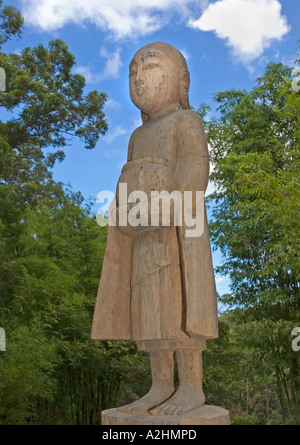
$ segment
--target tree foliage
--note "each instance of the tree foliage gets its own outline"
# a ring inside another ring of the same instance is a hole
[[[250,92],[235,90],[219,93],[214,97],[218,104],[219,118],[206,124],[209,142],[211,146],[211,158],[215,168],[212,176],[217,189],[213,196],[215,203],[211,231],[214,244],[222,250],[224,260],[218,271],[231,277],[232,294],[224,299],[233,308],[240,307],[243,311],[234,311],[242,331],[241,338],[252,349],[259,360],[266,360],[277,380],[277,387],[283,415],[288,416],[292,415],[299,416],[300,390],[299,357],[291,349],[291,330],[300,323],[300,294],[299,283],[300,261],[299,249],[300,193],[300,95],[292,89],[291,69],[280,64],[269,64],[266,68],[264,75],[257,80],[257,85]]]
[[[134,398],[138,389],[131,389],[140,375],[149,375],[146,358],[137,352],[134,344],[126,342],[103,342],[90,340],[92,317],[106,241],[106,229],[97,226],[90,202],[84,202],[83,197],[53,180],[50,167],[64,158],[63,148],[72,142],[72,136],[83,140],[86,148],[94,148],[100,136],[105,134],[107,125],[102,109],[107,95],[94,91],[83,96],[85,81],[82,76],[71,74],[75,59],[62,40],[54,40],[46,47],[25,48],[20,54],[0,54],[0,64],[7,72],[7,92],[0,95],[0,104],[6,111],[7,120],[0,123],[0,326],[6,330],[6,353],[0,353],[0,424],[99,424],[101,410],[115,405],[121,396],[122,383]],[[0,3],[0,27],[3,34],[2,42],[21,31],[22,19],[18,11],[11,7],[2,8]],[[47,156],[45,150],[52,150]],[[134,368],[135,378],[131,377]]]
[[[20,38],[23,23],[25,22],[19,10],[12,6],[3,6],[3,0],[0,0],[0,47],[7,41],[14,36],[19,36]]]
[[[7,120],[0,123],[0,326],[5,328],[7,340],[6,352],[0,352],[0,424],[99,424],[101,410],[125,404],[145,394],[151,385],[148,357],[137,350],[134,343],[125,341],[91,341],[90,336],[92,318],[106,240],[106,229],[97,227],[91,203],[84,201],[82,194],[53,181],[51,167],[64,158],[64,148],[76,137],[82,139],[86,148],[93,148],[108,127],[102,109],[106,99],[106,94],[93,91],[84,96],[84,77],[71,74],[75,59],[62,40],[54,40],[46,47],[25,48],[20,54],[0,54],[0,64],[7,72],[7,92],[0,95],[0,104],[6,111]],[[286,66],[270,64],[252,92],[234,90],[216,94],[220,117],[206,124],[215,169],[214,179],[217,186],[211,231],[214,243],[221,249],[225,259],[220,271],[231,276],[232,294],[220,298],[232,309],[219,320],[220,339],[209,342],[204,357],[204,387],[207,403],[223,406],[230,410],[232,422],[236,424],[299,423],[299,354],[291,350],[291,331],[300,321],[299,276],[299,94],[291,90],[291,72]],[[23,19],[16,8],[4,6],[0,0],[0,45],[12,37],[21,35]],[[198,113],[205,119],[206,106],[202,106]]]

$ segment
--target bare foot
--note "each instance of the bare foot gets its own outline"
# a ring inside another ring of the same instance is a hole
[[[149,410],[150,415],[155,416],[174,416],[184,414],[190,411],[203,405],[205,401],[205,397],[203,392],[201,388],[193,388],[181,385],[176,392],[171,398],[167,400],[163,403]]]
[[[128,405],[118,408],[118,411],[127,413],[132,414],[137,414],[146,413],[150,409],[163,402],[173,395],[174,391],[174,387],[172,386],[166,388],[164,387],[152,386],[150,390],[146,395],[134,402]]]

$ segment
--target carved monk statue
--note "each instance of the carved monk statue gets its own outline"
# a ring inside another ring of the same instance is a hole
[[[187,236],[187,226],[183,220],[182,225],[174,225],[174,210],[169,225],[163,225],[159,214],[159,224],[140,225],[109,225],[107,244],[94,315],[92,330],[92,339],[130,339],[136,341],[138,349],[149,353],[152,378],[152,387],[144,397],[118,410],[131,414],[146,413],[157,416],[181,415],[201,406],[205,399],[202,389],[202,352],[205,348],[206,339],[217,338],[217,315],[216,294],[206,213],[203,212],[203,228],[201,236]],[[133,102],[141,111],[143,124],[136,129],[130,137],[127,162],[122,169],[119,184],[127,184],[127,195],[136,190],[143,191],[149,199],[152,191],[175,191],[206,191],[209,173],[209,157],[204,129],[200,117],[188,106],[189,74],[185,58],[178,50],[169,44],[157,42],[146,45],[136,52],[130,64],[130,95]],[[178,365],[179,387],[174,389],[174,360]],[[116,203],[117,217],[121,212],[119,191],[117,186]],[[132,204],[127,204],[127,213],[132,208]]]

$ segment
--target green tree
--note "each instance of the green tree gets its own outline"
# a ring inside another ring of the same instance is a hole
[[[0,0],[0,47],[8,40],[12,38],[12,36],[20,36],[22,27],[24,20],[19,10],[12,6],[3,6],[3,0]]]
[[[55,39],[46,49],[43,45],[24,49],[20,55],[0,53],[0,64],[7,72],[7,92],[0,95],[0,105],[10,112],[5,122],[0,123],[0,325],[5,328],[7,337],[7,351],[0,354],[0,423],[100,423],[100,413],[108,398],[103,381],[109,381],[109,372],[115,366],[103,344],[90,341],[92,315],[107,232],[97,226],[89,205],[84,207],[82,196],[64,188],[53,181],[50,167],[58,160],[63,160],[63,148],[75,136],[81,138],[87,148],[93,148],[101,134],[105,133],[107,125],[102,109],[107,95],[93,91],[83,96],[84,78],[71,73],[75,60],[64,42]],[[23,20],[16,8],[4,7],[0,3],[1,43],[20,33]],[[53,152],[46,156],[47,149]]]
[[[94,91],[83,96],[84,77],[70,73],[76,61],[64,42],[56,40],[49,43],[47,48],[40,44],[35,48],[25,48],[20,55],[0,53],[0,63],[7,71],[7,91],[0,96],[0,105],[10,112],[6,121],[0,123],[0,326],[5,328],[7,337],[7,351],[0,354],[0,424],[99,424],[101,410],[122,403],[143,393],[143,386],[149,384],[149,369],[147,357],[137,351],[133,342],[111,342],[91,341],[90,336],[92,318],[106,240],[107,230],[97,226],[91,203],[85,202],[81,194],[53,181],[51,169],[56,160],[63,161],[64,155],[63,148],[75,137],[82,138],[87,149],[94,148],[100,135],[105,133],[107,125],[102,109],[107,95]],[[0,3],[0,27],[3,33],[2,42],[21,31],[22,18],[15,8],[2,8]]]
[[[66,44],[59,39],[49,43],[48,49],[39,44],[36,48],[25,48],[19,55],[0,53],[0,65],[6,70],[7,80],[7,92],[0,94],[0,106],[11,112],[13,117],[0,124],[0,196],[1,204],[0,213],[1,255],[2,260],[0,293],[3,302],[9,297],[11,288],[20,272],[15,263],[15,256],[19,255],[17,243],[22,233],[24,209],[29,206],[36,210],[43,202],[50,206],[57,202],[50,200],[55,196],[62,200],[64,193],[60,185],[54,183],[49,168],[53,166],[56,160],[61,161],[64,157],[63,147],[75,136],[81,138],[89,149],[95,147],[100,135],[106,133],[107,125],[102,109],[106,99],[106,94],[93,91],[84,96],[83,91],[85,80],[82,76],[72,74],[72,68],[75,63],[74,55],[69,52]],[[22,21],[19,12],[15,9],[0,8],[0,16],[4,18],[10,14],[4,27],[7,31],[7,35],[13,35],[21,30]],[[45,150],[51,148],[55,150],[46,155]]]
[[[263,356],[258,360],[255,349],[251,348],[244,330],[244,326],[237,322],[237,312],[238,308],[220,317],[219,322],[219,339],[207,342],[207,349],[203,355],[204,377],[204,390],[207,404],[222,406],[230,411],[231,424],[265,424],[271,422],[274,417],[274,413],[278,414],[277,419],[280,419],[279,408],[279,399],[276,393],[276,377],[270,372],[269,363]]]
[[[216,94],[215,99],[218,104],[219,118],[206,123],[208,139],[212,148],[211,155],[215,168],[212,176],[218,191],[212,196],[215,201],[211,231],[214,244],[222,250],[224,260],[218,271],[231,277],[232,293],[225,302],[233,307],[239,307],[244,310],[235,312],[244,333],[243,338],[247,345],[256,351],[256,359],[266,360],[275,377],[283,416],[299,416],[300,391],[299,356],[291,350],[291,330],[299,324],[300,313],[299,275],[300,267],[299,245],[300,197],[299,171],[300,137],[300,95],[291,88],[291,69],[280,64],[269,64],[251,92],[232,90]],[[203,116],[206,111],[202,108],[198,113]]]

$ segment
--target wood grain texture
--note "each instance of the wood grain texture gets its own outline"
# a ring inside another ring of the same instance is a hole
[[[116,227],[109,227],[106,249],[93,319],[92,339],[131,339],[136,341],[139,348],[149,353],[152,379],[152,385],[148,393],[140,399],[121,408],[102,412],[103,425],[182,425],[229,424],[229,413],[224,409],[206,405],[202,387],[202,352],[205,348],[205,340],[218,337],[217,300],[207,219],[204,200],[196,202],[197,193],[203,197],[209,179],[209,155],[204,128],[200,117],[190,109],[188,99],[189,77],[185,59],[180,52],[170,45],[157,42],[145,46],[136,53],[130,65],[130,93],[132,101],[142,112],[143,124],[132,133],[129,141],[127,162],[122,169],[116,192],[116,214],[125,216],[126,226],[118,218]],[[177,214],[175,205],[167,210],[163,203],[155,209],[155,203],[151,201],[153,194],[179,194],[180,202]],[[174,369],[175,359],[178,367],[179,387],[174,389]],[[193,198],[187,207],[187,192]],[[131,224],[135,217],[136,224]]]

